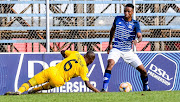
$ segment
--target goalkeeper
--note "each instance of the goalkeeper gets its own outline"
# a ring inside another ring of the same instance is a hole
[[[29,88],[40,84],[46,83],[45,85],[35,88],[34,88],[28,92],[29,94],[38,92],[38,91],[42,90],[46,90],[61,86],[65,84],[65,82],[67,82],[72,78],[80,76],[85,83],[88,88],[95,92],[99,92],[99,90],[94,87],[94,86],[90,84],[89,79],[87,76],[88,70],[87,66],[93,62],[95,58],[95,55],[93,51],[88,51],[83,57],[79,52],[75,51],[70,51],[68,50],[64,51],[65,50],[61,51],[62,56],[65,58],[62,62],[58,63],[57,65],[53,67],[49,67],[49,68],[44,70],[37,74],[26,83],[22,84],[22,85],[18,90],[17,92],[8,92],[4,94],[7,95],[19,95],[26,91],[28,91]]]

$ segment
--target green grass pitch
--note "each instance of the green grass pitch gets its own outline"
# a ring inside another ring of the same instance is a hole
[[[62,93],[58,93],[40,94],[27,94],[16,96],[0,96],[0,102],[180,102],[180,91],[150,91],[148,92],[131,92],[127,93],[123,92],[117,92],[99,93]]]

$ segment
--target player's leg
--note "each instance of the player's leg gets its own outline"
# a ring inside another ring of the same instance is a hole
[[[104,74],[103,83],[103,89],[100,91],[104,92],[107,91],[109,82],[111,77],[111,71],[114,65],[115,65],[115,61],[113,59],[109,59],[108,62],[108,64]]]
[[[26,91],[28,91],[29,88],[40,84],[44,83],[48,81],[48,73],[49,69],[46,69],[37,74],[26,83],[22,84],[22,85],[18,90],[18,92],[22,93]]]
[[[8,92],[3,95],[19,95],[26,91],[31,87],[32,87],[31,83],[28,81],[27,83],[23,83],[20,88],[19,88],[17,92]],[[35,77],[31,78],[30,80],[34,80],[35,82],[34,78]]]
[[[48,84],[47,82],[45,85],[35,88],[34,88],[29,91],[28,90],[28,94],[38,93],[36,92],[43,90],[47,90],[51,89],[55,87],[59,87],[65,84],[64,80],[61,78],[59,78],[59,79],[54,82],[55,79],[53,77],[52,81],[51,78]],[[60,79],[60,82],[59,80]]]
[[[17,92],[21,93],[20,94],[28,90],[31,86],[31,83],[30,85],[29,81],[26,83],[22,84],[20,88],[19,88]]]
[[[100,91],[104,92],[107,91],[109,82],[111,77],[111,71],[113,67],[120,57],[120,54],[118,49],[113,48],[113,50],[112,48],[108,56],[108,64],[105,71],[103,81],[103,89]]]
[[[26,91],[31,87],[32,87],[32,84],[30,83],[31,81],[36,82],[35,77],[34,79],[35,75],[34,77],[30,79],[27,83],[23,83],[20,88],[19,88],[17,92],[8,92],[3,95],[19,95]],[[38,73],[37,75],[39,76]],[[34,86],[35,86],[35,85],[34,84]]]
[[[140,72],[141,76],[141,78],[143,85],[143,91],[150,91],[150,89],[148,85],[148,77],[147,72],[142,63],[141,65],[139,65],[136,69]]]
[[[45,85],[38,87],[32,89],[28,91],[28,95],[29,94],[37,93],[38,91],[51,89],[55,87],[53,87],[49,84],[51,83],[46,83]]]
[[[19,88],[17,92],[8,92],[4,94],[7,95],[19,95],[26,91],[28,91],[29,88],[34,86],[37,85],[44,83],[48,81],[48,75],[50,74],[48,74],[51,68],[52,67],[49,68],[44,70],[37,74],[26,83],[22,84],[20,88]]]
[[[61,76],[59,72],[58,74],[58,69],[54,67],[55,68],[51,68],[48,72],[48,83],[45,84],[45,85],[35,88],[34,88],[28,92],[30,94],[35,93],[41,90],[46,90],[51,89],[55,87],[59,87],[65,84],[64,80]]]
[[[23,92],[28,90],[31,86],[32,85],[28,82],[23,84],[22,84],[20,88],[19,88],[17,92],[8,92],[3,95],[19,95]]]
[[[143,90],[146,91],[150,91],[150,89],[148,85],[148,77],[147,72],[143,65],[141,61],[137,55],[138,54],[134,54],[134,53],[130,51],[128,54],[125,54],[125,62],[128,63],[135,68],[140,72],[141,78],[143,85]]]

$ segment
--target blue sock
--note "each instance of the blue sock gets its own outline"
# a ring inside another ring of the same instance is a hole
[[[104,79],[103,84],[103,88],[106,92],[108,87],[108,86],[110,78],[111,78],[111,71],[109,70],[105,70]]]
[[[148,76],[144,77],[145,76],[141,76],[141,78],[143,85],[143,91],[147,91],[149,89],[148,82]]]

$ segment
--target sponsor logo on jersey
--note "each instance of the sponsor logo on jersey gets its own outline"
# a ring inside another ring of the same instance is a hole
[[[132,25],[129,25],[128,28],[131,29],[132,29]]]

